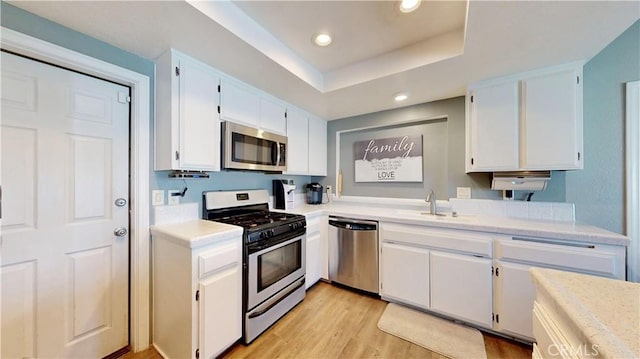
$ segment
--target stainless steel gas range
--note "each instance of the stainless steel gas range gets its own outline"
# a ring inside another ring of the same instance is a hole
[[[244,228],[243,241],[243,340],[248,344],[305,298],[305,289],[306,219],[300,215],[269,211],[269,196],[267,190],[249,190],[247,191],[215,191],[203,193],[203,218],[209,220],[240,226]]]

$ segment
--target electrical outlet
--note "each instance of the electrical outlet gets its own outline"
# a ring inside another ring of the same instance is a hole
[[[180,198],[179,194],[183,191],[177,190],[169,190],[168,193],[168,205],[176,205],[180,203]]]
[[[164,190],[153,190],[152,193],[152,204],[153,206],[164,205]]]
[[[470,199],[471,197],[471,188],[469,187],[457,187],[457,193],[456,197],[459,199]]]
[[[332,192],[332,186],[330,185],[326,185],[325,187],[327,192]]]

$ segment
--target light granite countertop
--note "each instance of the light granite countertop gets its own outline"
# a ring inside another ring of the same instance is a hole
[[[618,280],[542,268],[532,268],[530,272],[536,285],[537,297],[550,298],[552,302],[549,309],[562,320],[570,325],[570,330],[591,349],[593,344],[602,358],[640,358],[640,283],[627,282]]]
[[[570,222],[518,219],[514,218],[489,216],[468,216],[464,215],[454,218],[450,216],[438,217],[424,215],[424,211],[413,209],[407,209],[387,208],[379,206],[346,204],[335,202],[329,204],[313,205],[302,204],[286,212],[301,214],[311,218],[321,215],[329,215],[417,225],[454,229],[496,233],[515,236],[536,237],[569,241],[575,241],[591,243],[628,246],[631,241],[628,237],[593,226]]]

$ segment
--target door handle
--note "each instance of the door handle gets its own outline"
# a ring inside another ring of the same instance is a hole
[[[113,233],[114,233],[115,236],[120,237],[124,237],[128,232],[126,228],[124,227],[117,227],[119,228],[115,228]]]

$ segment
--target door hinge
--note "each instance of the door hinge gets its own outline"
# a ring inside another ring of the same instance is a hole
[[[195,358],[198,359],[199,359],[199,349],[196,349],[195,354]]]
[[[221,112],[221,106],[219,105],[218,104],[217,109],[218,114],[222,113]]]
[[[472,95],[470,99],[470,102],[473,103],[474,101],[474,96]]]
[[[380,288],[382,291],[383,287],[383,283],[380,283]]]
[[[180,156],[179,151],[175,151],[175,159],[178,160],[180,159]]]
[[[218,85],[217,88],[218,93],[222,92],[221,91],[221,85]]]
[[[577,154],[578,161],[582,160],[581,159],[581,154],[579,151]]]
[[[178,76],[180,75],[180,69],[177,65],[175,68],[175,75]]]
[[[492,322],[495,322],[495,313],[492,312]]]
[[[491,274],[493,277],[494,273],[494,266],[491,266]]]
[[[471,158],[471,165],[474,165],[474,158]]]
[[[495,273],[498,278],[499,276],[499,267],[496,267],[495,269]]]
[[[499,314],[497,314],[495,315],[496,323],[499,323]]]
[[[578,85],[580,82],[580,77],[578,76],[576,76],[577,82]]]
[[[285,110],[284,116],[286,120],[288,117],[288,112]]]
[[[199,301],[199,290],[197,290],[195,296],[195,300],[198,301]]]
[[[131,98],[127,93],[123,92],[118,92],[118,102],[121,103],[129,103],[131,102]]]

